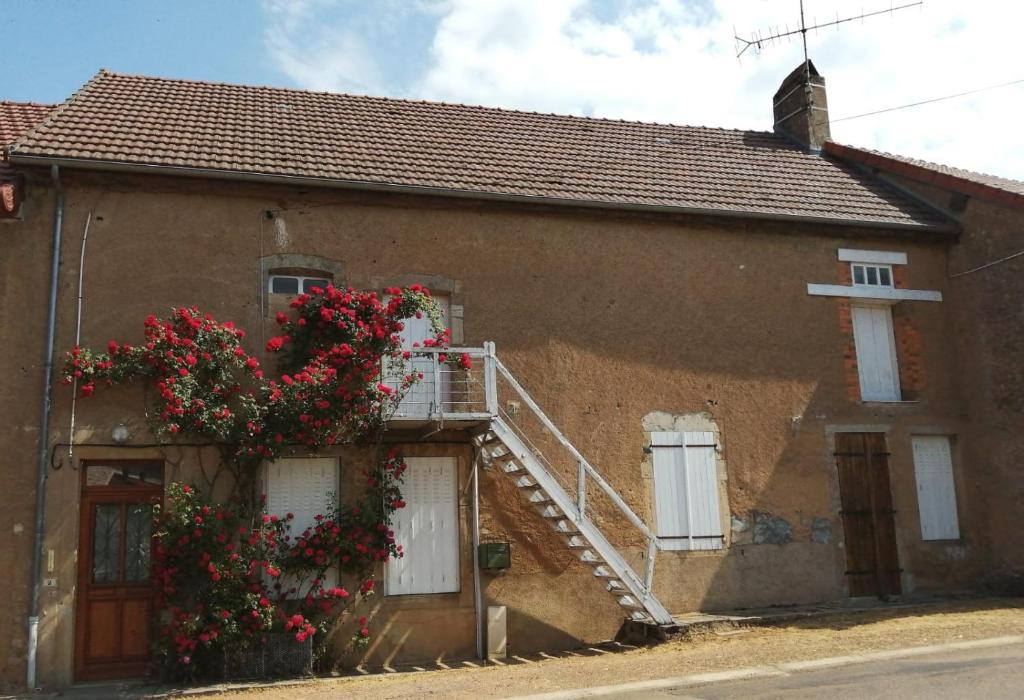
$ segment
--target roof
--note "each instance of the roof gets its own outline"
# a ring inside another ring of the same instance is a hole
[[[0,145],[6,146],[21,137],[32,127],[41,122],[48,113],[53,110],[54,105],[24,102],[0,101]]]
[[[0,101],[0,147],[6,146],[22,136],[32,127],[41,121],[53,109],[53,105],[6,101]],[[0,179],[6,179],[13,174],[13,169],[6,163],[4,158],[0,157]]]
[[[1015,180],[888,153],[829,142],[823,149],[831,155],[868,166],[884,169],[897,174],[948,189],[1014,206],[1024,206],[1024,181]]]
[[[751,217],[810,219],[830,223],[919,229],[948,227],[948,220],[852,166],[805,151],[774,133],[562,116],[472,106],[126,75],[102,70],[42,123],[31,130],[10,151],[11,162],[52,162],[96,168],[153,170],[153,166],[194,175],[304,181],[311,184],[409,190],[458,196],[495,197],[595,206],[680,210]]]

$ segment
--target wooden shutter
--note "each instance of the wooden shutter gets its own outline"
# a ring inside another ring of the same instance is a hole
[[[267,465],[266,480],[267,512],[283,517],[290,512],[295,516],[290,525],[290,533],[293,538],[300,536],[305,529],[314,525],[316,514],[323,514],[333,509],[337,502],[338,492],[338,461],[332,458],[289,458],[277,460]],[[329,570],[325,575],[324,588],[337,585],[337,571]],[[281,580],[285,589],[298,585],[295,580]]]
[[[901,397],[891,310],[888,306],[852,306],[852,314],[861,396],[863,401],[899,401]]]
[[[922,540],[936,540],[959,539],[960,535],[958,522],[956,498],[952,467],[950,440],[945,436],[914,436],[912,440]]]
[[[407,458],[402,491],[406,506],[395,513],[393,524],[397,543],[403,546],[404,556],[398,559],[390,560],[387,565],[387,595],[394,595],[455,592],[459,591],[458,523],[456,459],[447,457]]]
[[[835,438],[835,454],[839,479],[844,540],[847,562],[846,576],[851,596],[876,595],[882,597],[902,591],[895,531],[895,512],[891,495],[887,452],[884,433],[836,433]]]
[[[717,549],[723,547],[723,534],[721,524],[714,434],[710,432],[656,432],[651,434],[654,463],[654,483],[657,532],[664,548],[679,550],[696,550]]]

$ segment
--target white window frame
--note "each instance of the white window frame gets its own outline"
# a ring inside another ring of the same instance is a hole
[[[855,262],[879,264],[902,265],[908,265],[908,257],[905,252],[889,251],[864,250],[840,248],[837,255],[839,261],[844,262]]]
[[[655,526],[663,550],[691,551],[719,550],[725,547],[722,519],[722,486],[718,476],[718,464],[715,434],[709,431],[678,432],[674,431],[659,431],[650,433],[652,449]],[[695,501],[694,494],[702,492],[707,500],[702,503]],[[681,503],[675,499],[680,495],[685,500]]]
[[[292,294],[285,292],[273,292],[274,282],[277,279],[294,279],[298,281],[298,290],[295,295],[306,293],[305,286],[307,282],[325,282],[328,284],[332,284],[332,275],[326,274],[321,276],[309,275],[300,275],[278,274],[268,274],[268,282],[267,289],[269,294]]]
[[[855,262],[851,264],[851,279],[854,287],[885,288],[894,289],[895,285],[892,265]],[[858,269],[859,268],[864,281],[860,282],[856,282]],[[868,279],[872,271],[877,282],[869,282]],[[887,284],[881,281],[883,276],[888,278]]]
[[[953,461],[953,444],[949,435],[912,435],[912,445],[922,541],[958,541],[961,537],[959,525],[957,494]]]

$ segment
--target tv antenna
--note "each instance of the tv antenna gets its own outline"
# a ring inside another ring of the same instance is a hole
[[[791,37],[800,33],[802,40],[805,64],[808,56],[807,47],[807,31],[817,30],[842,24],[883,14],[890,14],[900,10],[923,5],[923,0],[904,4],[870,12],[862,11],[860,15],[844,17],[840,18],[837,11],[836,20],[806,26],[803,0],[800,0],[800,23],[798,28],[790,30],[788,26],[771,28],[766,33],[754,32],[747,39],[736,34],[734,26],[734,36],[737,51],[736,55],[739,59],[747,50],[752,48],[757,51],[784,38]]]

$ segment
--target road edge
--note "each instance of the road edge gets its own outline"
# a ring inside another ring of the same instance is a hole
[[[593,687],[517,696],[509,700],[574,700],[578,698],[598,697],[620,693],[649,691],[673,688],[701,686],[719,682],[783,676],[801,672],[818,670],[847,665],[915,657],[944,652],[1024,644],[1024,635],[1008,635],[967,641],[911,647],[859,654],[742,668],[725,671],[711,672]]]

